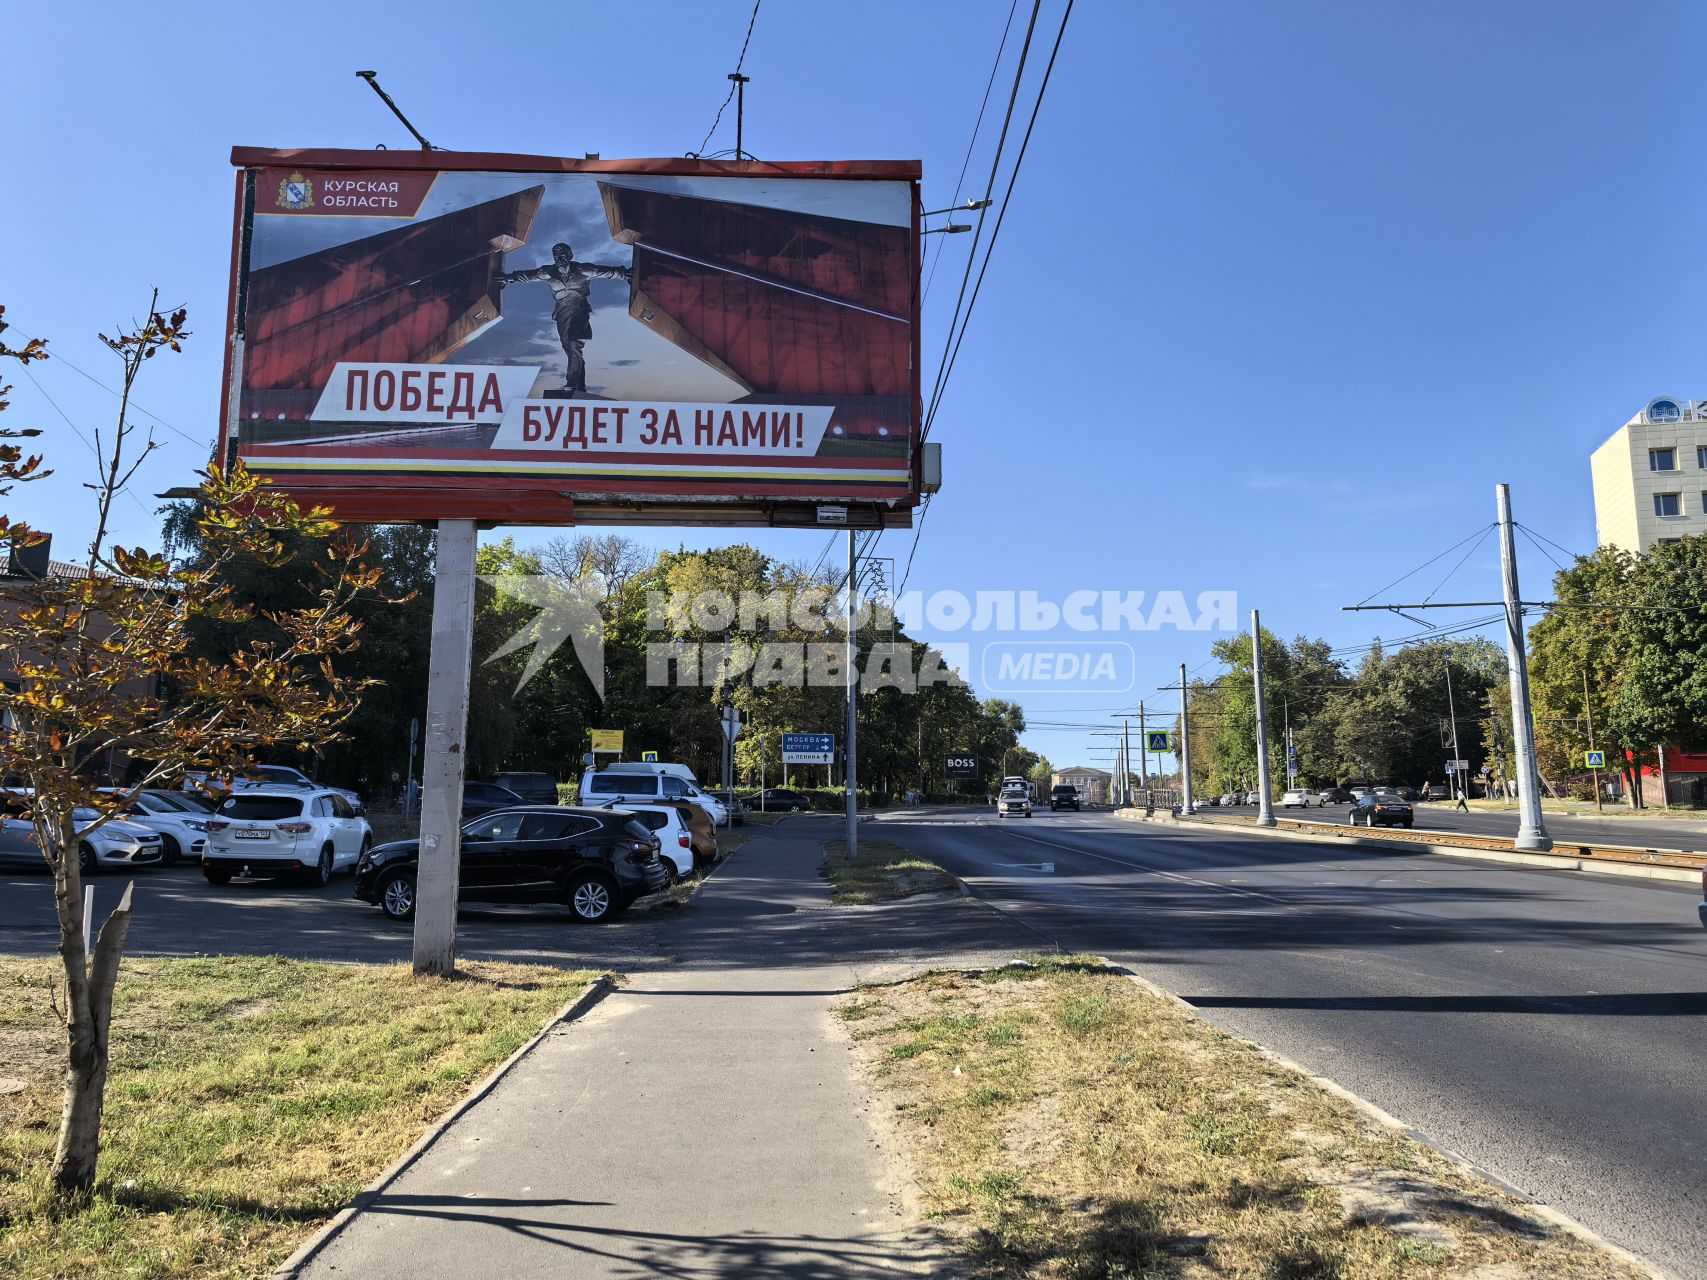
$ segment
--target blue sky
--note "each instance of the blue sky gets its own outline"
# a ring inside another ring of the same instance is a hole
[[[1511,481],[1518,518],[1573,550],[1593,546],[1587,453],[1655,394],[1707,397],[1693,300],[1703,296],[1701,106],[1689,87],[1695,51],[1707,46],[1707,10],[1685,1],[1395,4],[1079,0],[968,336],[932,435],[945,447],[945,482],[921,537],[910,585],[929,590],[1233,590],[1274,629],[1352,644],[1414,632],[1403,620],[1338,612],[1492,519],[1494,483]],[[370,67],[439,146],[552,154],[669,155],[697,149],[725,92],[750,9],[745,0],[574,7],[516,0],[498,15],[443,3],[263,6],[189,3],[169,12],[36,6],[8,17],[12,105],[0,207],[0,298],[16,331],[49,338],[63,359],[17,377],[10,424],[43,426],[57,477],[13,492],[7,509],[55,531],[62,555],[88,536],[87,454],[47,399],[88,431],[114,402],[70,366],[110,382],[113,362],[93,336],[140,310],[154,284],[199,330],[187,354],[152,367],[138,399],[172,427],[119,512],[126,540],[153,541],[152,492],[186,482],[215,428],[229,249],[231,145],[406,146],[410,141],[353,73]],[[747,148],[765,158],[922,158],[927,208],[949,204],[1008,5],[765,2],[748,51]],[[1211,633],[1166,631],[1131,634],[1140,692],[1206,660]],[[947,238],[925,313],[928,386],[971,235]],[[1090,719],[1125,695],[1067,693],[1024,699],[1034,719]],[[1491,541],[1452,580],[1478,600],[1497,586]],[[1089,738],[1067,731],[1028,738],[1059,764],[1088,760]],[[816,559],[823,535],[779,532],[752,539],[782,557]],[[658,530],[647,541],[709,545],[704,531]],[[1523,574],[1539,587],[1552,565],[1526,548]],[[980,188],[994,135],[986,129],[972,158]],[[912,535],[895,532],[878,549],[905,562]],[[709,150],[733,145],[732,109]],[[1048,0],[1039,29],[1052,35],[1060,0]]]

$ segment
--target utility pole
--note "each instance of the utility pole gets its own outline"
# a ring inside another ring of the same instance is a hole
[[[1519,808],[1519,828],[1512,847],[1521,850],[1547,851],[1553,847],[1541,814],[1539,775],[1535,755],[1533,714],[1530,699],[1521,597],[1519,591],[1509,485],[1497,485],[1497,506],[1500,535],[1503,590]]]
[[[856,531],[850,527],[847,532],[847,603],[845,659],[847,686],[846,725],[846,750],[844,772],[846,811],[846,853],[850,864],[857,858],[858,833],[857,760],[857,584]]]
[[[1195,813],[1192,797],[1190,767],[1187,675],[1185,664],[1181,662],[1180,667],[1181,710],[1180,715],[1181,742],[1178,747],[1177,756],[1181,763],[1181,781],[1182,785],[1181,808],[1182,815],[1189,816]]]
[[[743,150],[744,110],[744,86],[751,78],[736,72],[726,77],[735,84],[737,95],[737,113],[736,122],[737,136],[736,159],[741,160],[745,158]]]
[[[1145,704],[1141,699],[1139,706],[1140,732],[1140,787],[1148,792],[1148,778],[1147,774],[1148,764],[1148,743]]]
[[[1588,742],[1588,749],[1591,754],[1596,750],[1591,706],[1589,692],[1588,672],[1585,664],[1582,670],[1585,713],[1587,722]],[[1591,766],[1597,812],[1603,812],[1601,785],[1599,781],[1599,768]]]
[[[418,975],[450,976],[455,970],[455,935],[460,865],[460,823],[471,670],[477,528],[472,520],[442,520],[438,522],[419,835],[416,910],[413,933],[413,971]]]
[[[1252,609],[1253,683],[1259,800],[1256,824],[1262,827],[1275,827],[1276,821],[1272,807],[1271,784],[1262,678],[1263,664],[1261,646],[1260,611]]]
[[[1124,802],[1129,806],[1132,802],[1130,783],[1130,719],[1123,719],[1123,740],[1124,748],[1122,781],[1123,785]]]
[[[1449,714],[1453,759],[1452,769],[1449,778],[1449,784],[1453,791],[1453,799],[1457,798],[1458,791],[1461,785],[1465,788],[1465,798],[1468,799],[1467,783],[1463,782],[1460,750],[1453,688],[1452,684],[1450,658],[1445,665],[1446,681],[1449,703]]]

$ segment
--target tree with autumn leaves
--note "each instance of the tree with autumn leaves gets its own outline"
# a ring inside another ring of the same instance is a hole
[[[112,541],[112,507],[155,446],[131,415],[132,391],[150,360],[181,348],[188,335],[184,310],[161,312],[155,296],[140,321],[101,339],[120,364],[117,420],[94,433],[99,470],[93,481],[94,535],[75,572],[50,572],[36,579],[12,575],[0,587],[0,708],[8,729],[0,737],[0,772],[8,777],[10,810],[32,823],[33,838],[52,871],[64,984],[55,1002],[65,1022],[67,1051],[61,1131],[50,1180],[61,1195],[87,1194],[96,1181],[113,994],[129,923],[138,907],[131,884],[86,951],[79,849],[88,834],[119,817],[142,788],[172,781],[188,770],[234,771],[270,756],[334,740],[371,679],[340,674],[339,660],[359,646],[361,629],[351,607],[380,593],[380,573],[365,562],[365,546],[339,529],[323,508],[305,509],[240,468],[212,464],[201,476],[196,557],[180,560]],[[258,612],[233,587],[225,570],[236,560],[254,560],[281,569],[313,547],[313,562],[292,567],[312,577],[314,591],[302,606],[266,612],[268,639],[254,639],[214,661],[192,643],[192,629],[204,621],[242,622]],[[40,432],[0,429],[0,496],[50,473],[14,441]],[[51,358],[42,340],[9,347],[0,308],[0,360],[26,364]],[[45,535],[0,514],[0,540],[11,546],[37,545]],[[104,790],[114,760],[128,760],[123,789]]]

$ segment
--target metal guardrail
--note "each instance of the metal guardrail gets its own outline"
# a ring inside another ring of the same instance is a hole
[[[1345,823],[1314,822],[1304,819],[1284,818],[1276,814],[1277,828],[1331,836],[1380,839],[1398,843],[1448,845],[1462,848],[1515,853],[1512,838],[1430,830],[1354,827]],[[1674,867],[1701,870],[1707,867],[1707,852],[1697,852],[1556,840],[1553,849],[1546,852],[1520,851],[1532,856]],[[1235,814],[1208,816],[1198,813],[1188,820],[1211,825],[1254,825],[1254,816]]]

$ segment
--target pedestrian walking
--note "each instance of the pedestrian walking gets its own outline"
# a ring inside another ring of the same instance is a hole
[[[1457,800],[1455,807],[1455,811],[1461,811],[1468,812],[1465,792],[1461,789],[1455,789]]]

